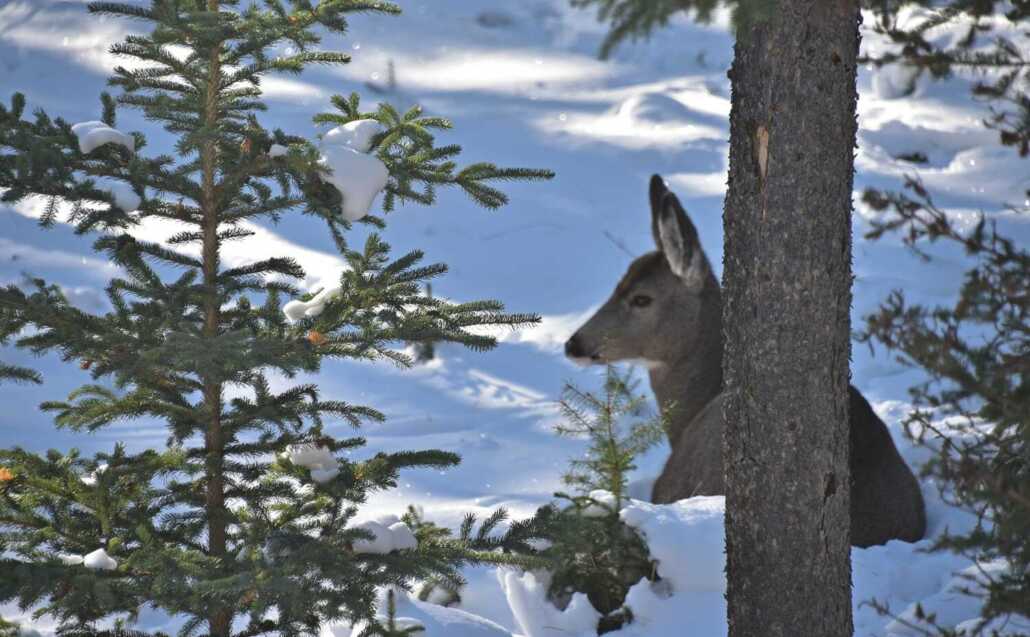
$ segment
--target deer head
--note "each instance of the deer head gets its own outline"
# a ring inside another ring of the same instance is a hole
[[[604,364],[627,360],[639,361],[652,370],[665,366],[680,365],[700,350],[704,340],[718,339],[721,326],[721,302],[719,286],[699,241],[696,229],[675,195],[668,189],[660,176],[654,175],[650,184],[651,226],[657,250],[637,258],[630,266],[607,301],[565,344],[567,357],[583,364]],[[721,358],[706,363],[721,366]]]

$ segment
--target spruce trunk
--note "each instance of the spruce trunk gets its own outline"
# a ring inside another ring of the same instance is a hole
[[[221,77],[220,59],[222,48],[220,44],[211,48],[203,117],[210,139],[204,142],[201,154],[203,228],[202,251],[204,283],[206,292],[204,337],[216,342],[220,332],[219,248],[218,230],[219,224],[219,202],[216,187],[218,155],[217,139],[214,132],[217,128],[219,119],[218,102]],[[225,505],[224,454],[224,442],[222,432],[222,378],[207,374],[204,379],[204,402],[209,418],[205,440],[207,482],[206,499],[206,513],[208,521],[208,555],[225,560],[227,553],[227,513]],[[233,610],[215,603],[211,608],[208,621],[210,636],[215,637],[228,637],[231,633]],[[219,12],[219,0],[208,0],[207,11],[214,13]]]
[[[813,635],[842,637],[852,635],[849,523],[848,404],[851,284],[851,204],[856,123],[856,66],[859,14],[856,0],[780,0],[749,11],[765,15],[742,16],[731,73],[732,95],[729,183],[725,206],[724,309],[726,391],[724,449],[727,492],[726,526],[729,636],[734,637]]]

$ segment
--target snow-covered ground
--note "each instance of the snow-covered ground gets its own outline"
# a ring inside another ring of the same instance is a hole
[[[465,461],[450,472],[409,472],[398,490],[370,503],[367,517],[400,512],[417,501],[434,521],[455,526],[464,513],[504,506],[524,516],[549,499],[569,458],[583,452],[583,443],[554,437],[555,400],[565,379],[589,386],[598,383],[597,370],[575,368],[561,356],[561,343],[608,294],[632,257],[652,249],[645,187],[651,173],[663,173],[696,222],[705,248],[720,271],[722,199],[727,162],[728,66],[733,52],[725,23],[705,27],[680,19],[646,45],[624,47],[606,64],[593,57],[604,33],[591,14],[570,9],[564,0],[405,0],[402,18],[359,17],[341,46],[354,54],[351,66],[267,80],[267,125],[314,137],[310,115],[328,109],[329,95],[359,90],[367,102],[384,97],[401,107],[414,103],[455,120],[456,130],[444,139],[465,145],[464,160],[554,169],[558,177],[550,183],[511,186],[512,205],[499,213],[483,212],[458,193],[442,193],[438,207],[402,209],[391,215],[385,237],[399,251],[417,248],[452,267],[433,292],[452,299],[500,298],[514,311],[539,312],[545,319],[538,328],[508,335],[496,351],[478,355],[455,347],[439,347],[437,361],[407,372],[385,364],[332,363],[318,378],[325,395],[376,407],[390,416],[385,424],[366,430],[370,449],[439,448],[461,452]],[[860,127],[856,194],[866,185],[893,186],[914,167],[894,156],[922,149],[931,161],[918,170],[941,204],[968,219],[983,209],[1020,241],[1030,240],[1030,224],[1005,211],[1006,204],[1029,209],[1027,166],[979,125],[985,108],[969,99],[966,79],[919,85],[913,96],[899,96],[899,77],[875,79],[865,68],[860,76]],[[105,49],[138,24],[86,15],[84,0],[10,0],[0,3],[0,84],[4,99],[15,90],[26,92],[30,104],[75,123],[98,119],[106,72],[118,62]],[[674,616],[678,635],[714,636],[725,630],[721,560],[721,498],[655,509],[637,502],[632,515],[682,587],[674,604],[642,589],[637,598],[651,624],[633,625],[622,634],[659,636]],[[856,636],[906,634],[861,602],[875,597],[900,614],[920,600],[951,626],[977,617],[977,606],[948,592],[953,575],[976,566],[955,556],[924,553],[924,542],[853,551]],[[62,284],[73,302],[93,312],[105,309],[103,287],[114,269],[90,251],[90,238],[76,237],[66,226],[43,232],[35,223],[42,205],[32,202],[0,209],[0,285],[31,273]],[[43,387],[0,385],[0,446],[109,450],[117,440],[134,449],[164,444],[160,422],[126,423],[89,436],[60,431],[33,405],[64,395],[88,376],[51,356],[37,360],[8,348],[0,352],[5,362],[33,366],[46,372]],[[484,619],[402,601],[401,613],[435,626],[426,635],[551,635],[540,615],[539,581],[486,568],[472,570],[461,608]],[[894,237],[874,244],[861,239],[868,211],[856,204],[855,323],[892,289],[902,288],[914,301],[947,302],[965,268],[960,256],[947,252],[928,266],[910,255]],[[291,254],[305,266],[312,288],[335,276],[341,264],[321,222],[296,216],[258,228],[256,237],[228,248],[225,263],[238,264],[256,254]],[[906,460],[917,465],[924,454],[902,440],[898,424],[907,410],[905,388],[920,377],[885,354],[854,349],[853,377],[891,427]],[[966,528],[972,521],[941,503],[932,484],[925,484],[931,533]],[[119,130],[146,132],[151,153],[170,150],[169,138],[127,109],[119,115]],[[669,449],[660,447],[641,463],[641,479],[656,473]],[[144,613],[146,626],[159,629],[167,619]],[[397,89],[381,94],[393,63]],[[144,229],[155,240],[169,234],[158,224]],[[3,616],[17,619],[17,609],[3,608]]]

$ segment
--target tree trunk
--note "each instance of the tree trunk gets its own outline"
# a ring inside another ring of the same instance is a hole
[[[208,552],[212,557],[223,558],[227,555],[227,533],[228,517],[225,504],[224,461],[224,443],[221,418],[222,404],[222,378],[207,376],[204,380],[204,402],[209,417],[205,439],[207,485],[205,501],[205,512],[208,524]],[[201,152],[202,192],[202,251],[204,284],[206,289],[204,337],[214,340],[220,335],[220,302],[218,286],[219,258],[218,228],[219,224],[219,203],[216,190],[217,144],[213,138],[204,143]],[[210,54],[204,109],[204,123],[213,131],[218,119],[218,98],[221,75],[220,56],[223,48],[219,45],[213,48]],[[232,609],[214,604],[208,617],[209,633],[212,637],[230,637],[233,616]],[[208,12],[219,12],[219,0],[207,0]]]
[[[851,284],[851,204],[856,123],[856,66],[859,14],[857,0],[781,0],[764,4],[768,15],[740,26],[733,65],[729,185],[725,206],[724,309],[726,389],[724,451],[727,493],[726,523],[729,636],[736,637],[813,635],[838,637],[852,636],[849,524],[848,404]]]

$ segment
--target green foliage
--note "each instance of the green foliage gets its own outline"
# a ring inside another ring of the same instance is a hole
[[[636,383],[631,380],[632,371],[622,374],[609,365],[599,394],[585,392],[570,384],[565,387],[560,405],[564,421],[555,428],[560,435],[587,438],[589,445],[586,460],[573,460],[564,481],[578,491],[573,495],[557,493],[558,502],[540,508],[526,524],[541,549],[532,553],[535,558],[543,560],[552,576],[548,592],[551,600],[561,607],[567,605],[575,592],[583,592],[602,615],[598,625],[598,635],[613,631],[633,619],[629,609],[623,606],[629,588],[644,578],[655,580],[656,573],[645,542],[636,532],[621,521],[619,514],[625,501],[627,475],[634,467],[635,459],[665,437],[662,419],[645,417],[645,397],[635,393]]]
[[[418,509],[411,508],[403,520],[415,531],[420,547],[448,548],[477,562],[545,570],[551,574],[548,597],[561,608],[567,606],[574,592],[583,592],[602,615],[597,628],[600,635],[617,629],[633,619],[629,609],[623,606],[629,588],[644,578],[655,580],[656,572],[643,538],[620,520],[619,513],[625,500],[626,476],[634,467],[634,460],[665,436],[662,420],[645,416],[646,397],[635,393],[637,384],[631,380],[631,372],[621,373],[609,366],[599,396],[567,384],[560,405],[565,421],[556,428],[561,435],[585,438],[589,441],[588,460],[574,460],[565,481],[579,491],[576,495],[556,494],[558,501],[539,508],[531,518],[510,522],[506,511],[500,508],[480,522],[474,514],[467,515],[456,534],[425,520]],[[424,581],[418,596],[447,604],[459,601],[462,582],[434,577]]]
[[[381,555],[355,551],[355,541],[373,539],[350,523],[369,495],[395,487],[402,469],[452,467],[460,458],[440,450],[362,454],[364,438],[328,435],[337,422],[355,426],[384,419],[380,411],[323,396],[315,383],[290,383],[297,374],[315,374],[325,359],[389,360],[406,367],[413,362],[396,345],[453,342],[484,351],[497,343],[473,329],[485,325],[519,326],[537,320],[532,314],[507,314],[498,301],[452,302],[423,293],[427,284],[447,271],[416,250],[395,258],[378,232],[386,223],[373,215],[361,220],[373,228],[362,246],[352,248],[344,238],[352,225],[341,216],[341,195],[322,179],[317,147],[302,136],[261,126],[261,80],[272,72],[297,73],[311,64],[344,64],[348,56],[320,48],[322,33],[344,34],[349,13],[396,14],[397,5],[379,0],[269,0],[244,6],[226,0],[155,0],[145,5],[96,1],[89,10],[145,22],[150,31],[114,45],[111,50],[143,64],[116,68],[110,82],[120,93],[101,96],[99,119],[115,127],[118,107],[136,108],[175,138],[175,154],[150,156],[144,134],[132,132],[132,150],[110,143],[83,154],[69,123],[39,110],[25,120],[25,97],[15,93],[9,107],[0,104],[0,199],[10,204],[32,196],[46,199],[43,227],[64,218],[79,234],[98,233],[93,248],[118,268],[106,288],[109,310],[95,314],[75,308],[56,285],[37,279],[0,288],[0,341],[39,355],[52,353],[90,373],[91,382],[41,407],[53,413],[57,426],[90,433],[121,422],[161,423],[167,428],[167,449],[130,454],[120,447],[90,459],[53,450],[42,456],[19,449],[0,450],[0,602],[13,601],[56,619],[63,634],[121,636],[142,607],[158,609],[184,622],[180,637],[204,634],[220,637],[312,634],[329,621],[372,619],[377,589],[430,580],[456,586],[461,566],[493,554],[489,538],[444,540],[423,532],[418,548]],[[390,172],[384,208],[407,202],[430,204],[439,187],[458,187],[489,209],[507,202],[494,181],[549,178],[549,171],[456,165],[457,145],[436,146],[435,133],[451,126],[445,120],[383,105],[370,115],[385,126],[373,150]],[[257,219],[277,221],[296,211],[324,219],[346,266],[339,279],[340,291],[319,315],[288,323],[280,305],[307,273],[289,256],[261,255],[248,264],[223,264],[219,254],[226,241],[246,241]],[[324,479],[280,454],[292,445],[313,445],[331,455],[334,474]],[[137,210],[120,209],[100,180],[127,183],[143,201]],[[61,558],[101,550],[115,560],[116,568],[99,571]],[[358,96],[332,100],[343,114],[316,116],[318,122],[350,121],[360,115]],[[156,217],[182,229],[172,236],[139,238],[140,223]],[[38,374],[10,365],[0,365],[0,380],[39,381]],[[285,157],[270,157],[272,143],[289,147]],[[98,622],[114,620],[116,631],[98,631]],[[286,44],[297,52],[282,57],[276,52]]]
[[[615,496],[615,513],[620,509],[625,497],[628,473],[635,469],[634,459],[665,439],[666,424],[661,417],[647,416],[647,399],[645,395],[635,393],[640,382],[633,380],[631,370],[621,374],[614,366],[607,366],[601,395],[583,391],[571,384],[565,386],[559,405],[563,421],[556,426],[556,432],[562,436],[588,439],[589,445],[585,459],[572,460],[569,472],[564,476],[564,481],[585,496],[595,490],[607,491]]]
[[[606,60],[617,46],[626,40],[635,41],[648,39],[654,30],[665,27],[670,19],[681,12],[696,10],[697,20],[706,22],[711,20],[713,11],[721,4],[718,0],[570,0],[572,6],[578,8],[597,7],[597,21],[610,23],[610,29],[601,46],[600,56]]]
[[[396,613],[396,602],[394,589],[390,589],[387,593],[387,598],[386,609],[387,613],[385,622],[371,622],[359,635],[359,637],[406,637],[412,635],[416,635],[424,632],[424,628],[417,625],[408,626],[406,627],[397,625]]]
[[[39,384],[42,382],[41,376],[33,370],[26,368],[0,363],[0,381],[23,382],[29,382]]]
[[[423,116],[421,107],[415,105],[402,114],[387,103],[380,103],[375,111],[361,111],[359,95],[353,93],[346,99],[337,95],[331,100],[339,113],[322,113],[315,116],[314,121],[321,124],[340,125],[359,120],[372,119],[380,123],[384,130],[372,140],[372,150],[390,169],[390,178],[386,188],[383,206],[386,212],[392,211],[397,204],[411,201],[427,205],[434,204],[437,186],[456,185],[478,204],[491,210],[509,203],[504,193],[486,183],[492,181],[537,180],[553,178],[552,171],[520,168],[500,168],[490,163],[477,163],[459,169],[452,160],[462,151],[458,145],[434,146],[433,130],[449,130],[453,124],[445,118]]]
[[[717,9],[724,7],[731,9],[733,23],[737,29],[752,24],[767,20],[776,9],[776,0],[570,0],[571,6],[579,8],[596,7],[598,21],[609,23],[609,31],[602,43],[599,54],[602,59],[607,59],[616,48],[625,41],[647,40],[655,30],[663,28],[680,13],[689,13],[692,18],[702,23],[711,22]]]
[[[946,501],[976,513],[981,524],[965,535],[944,535],[936,541],[935,548],[960,552],[982,561],[1006,559],[1010,569],[997,575],[984,574],[979,585],[971,583],[969,593],[984,598],[983,617],[988,620],[1014,612],[1030,618],[1030,454],[1030,251],[1002,234],[982,217],[972,232],[960,232],[918,181],[909,178],[906,193],[865,192],[864,201],[886,215],[875,222],[867,238],[877,239],[887,233],[902,232],[905,243],[927,260],[931,259],[919,244],[940,242],[959,246],[974,263],[966,273],[953,306],[931,307],[909,304],[900,290],[893,293],[876,313],[868,316],[860,339],[897,353],[902,362],[923,371],[928,379],[910,390],[918,407],[904,422],[913,440],[935,452],[922,472],[936,480]]]
[[[474,563],[484,563],[529,569],[546,567],[548,563],[540,558],[534,542],[541,537],[540,520],[536,518],[511,521],[506,509],[499,508],[481,522],[474,513],[467,514],[458,530],[457,538],[451,530],[424,519],[422,511],[411,505],[403,520],[414,531],[420,546],[432,546],[450,550]],[[450,605],[461,601],[460,591],[466,582],[462,579],[449,579],[438,577],[431,577],[424,581],[418,589],[418,598],[424,601],[431,599],[444,605]]]
[[[556,494],[564,503],[543,507],[536,512],[533,523],[548,546],[538,554],[548,565],[547,569],[552,575],[548,591],[549,598],[560,607],[567,605],[574,593],[584,593],[601,616],[597,627],[599,635],[616,630],[633,619],[630,609],[623,605],[629,589],[643,579],[656,580],[657,574],[646,544],[638,533],[620,520],[619,513],[606,502],[590,496],[570,497],[564,494]]]

